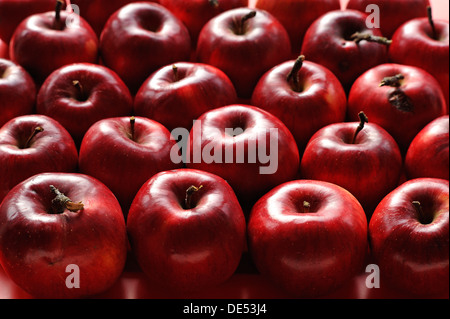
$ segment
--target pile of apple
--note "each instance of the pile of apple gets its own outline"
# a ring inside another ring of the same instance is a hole
[[[243,254],[248,252],[258,271],[294,297],[318,297],[336,290],[364,269],[368,262],[378,264],[383,283],[410,294],[438,296],[449,292],[449,119],[448,114],[449,72],[449,22],[433,19],[428,0],[350,0],[347,9],[341,9],[340,0],[259,0],[252,6],[245,0],[165,0],[146,2],[115,0],[0,0],[0,90],[0,264],[9,277],[31,295],[42,298],[91,297],[108,289],[118,280],[131,253],[150,281],[177,291],[193,292],[223,283],[235,273]],[[66,281],[70,264],[80,270],[80,287],[69,288]],[[377,18],[365,10],[372,4],[379,8],[380,27],[370,26]]]

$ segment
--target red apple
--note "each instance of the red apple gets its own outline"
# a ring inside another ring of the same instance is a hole
[[[237,95],[234,87],[229,78],[220,70],[212,66],[200,63],[182,62],[171,65],[165,66],[154,73],[145,81],[136,95],[134,105],[134,111],[136,115],[150,118],[162,124],[171,131],[177,128],[184,128],[190,130],[194,121],[202,114],[211,109],[227,105],[233,104],[237,102]]]
[[[67,64],[79,62],[96,63],[98,59],[98,41],[97,37],[87,22],[81,16],[75,23],[69,23],[71,12],[61,10],[62,2],[57,1],[58,5],[56,10],[32,15],[20,23],[12,36],[10,44],[10,56],[11,60],[23,66],[33,77],[37,82],[42,83],[49,74],[59,68]]]
[[[367,122],[365,114],[360,112],[361,122],[347,122],[331,124],[321,129],[313,135],[304,152],[300,168],[302,178],[325,181],[339,185],[353,194],[359,201],[364,208],[368,218],[379,201],[398,185],[402,170],[402,158],[398,145],[388,132],[376,124]]]
[[[247,7],[250,1],[246,0],[192,0],[188,1],[170,0],[159,0],[159,3],[167,8],[183,22],[189,30],[192,42],[195,45],[197,41],[199,33],[205,24],[214,17],[225,11],[240,7]]]
[[[346,94],[340,82],[333,73],[321,65],[308,61],[304,61],[305,56],[301,56],[295,61],[287,61],[275,67],[266,73],[257,84],[252,96],[251,104],[268,111],[280,119],[286,125],[293,135],[299,148],[301,154],[314,133],[326,125],[344,121],[346,117],[347,101]]]
[[[383,199],[375,211],[369,225],[369,231],[372,253],[379,268],[382,282],[409,294],[420,296],[429,296],[447,294],[448,299],[449,282],[449,180],[430,178],[420,178],[405,182]]]
[[[367,71],[357,79],[351,89],[348,99],[348,120],[356,120],[360,111],[364,112],[372,122],[378,124],[390,133],[397,142],[404,155],[412,140],[424,126],[434,119],[446,113],[445,99],[438,83],[429,73],[417,67],[388,63],[373,68]]]
[[[230,184],[240,200],[242,205],[252,204],[262,195],[277,185],[295,178],[299,167],[299,152],[293,136],[286,126],[276,117],[264,110],[248,105],[229,105],[209,111],[200,116],[194,124],[190,134],[186,152],[187,156],[186,163],[187,167],[207,171],[222,177]]]
[[[310,61],[315,62],[324,66],[333,72],[341,82],[347,92],[354,80],[365,71],[377,65],[387,62],[388,58],[388,50],[387,45],[391,42],[383,37],[379,30],[368,28],[366,24],[367,14],[354,10],[334,10],[323,15],[312,23],[305,35],[303,42],[301,51]]]
[[[25,115],[33,113],[36,99],[36,87],[34,81],[25,69],[11,61],[0,58],[0,128],[8,121],[18,116]]]
[[[294,55],[298,55],[301,49],[303,38],[309,26],[322,15],[330,11],[341,9],[341,4],[339,0],[317,0],[313,1],[305,0],[279,0],[275,1],[271,0],[255,0],[255,7],[259,9],[268,11],[276,18],[280,21],[287,31],[290,37],[291,42]]]
[[[68,132],[55,120],[43,115],[23,115],[15,118],[6,123],[0,130],[0,173],[0,202],[13,187],[27,178],[39,173],[48,172],[75,172],[77,168],[78,155],[76,147],[73,140]]]
[[[181,167],[180,163],[174,163],[171,158],[171,152],[178,152],[178,148],[169,131],[161,124],[147,118],[123,117],[103,119],[93,125],[84,136],[79,153],[79,172],[95,177],[106,185],[117,197],[122,207],[123,213],[127,215],[129,207],[140,187],[150,178],[158,172]]]
[[[76,63],[64,66],[56,70],[47,78],[38,92],[36,109],[37,113],[46,115],[55,119],[63,125],[72,136],[77,145],[79,146],[86,131],[96,122],[105,118],[124,116],[131,116],[133,108],[133,99],[127,87],[114,71],[99,65],[87,63]]]
[[[0,37],[0,59],[9,59],[9,48],[6,42],[4,42]]]
[[[445,179],[449,180],[449,115],[444,115],[433,120],[418,133],[411,143],[405,158],[405,164],[406,176],[410,179],[426,177]]]
[[[289,59],[291,52],[291,46],[289,37],[286,31],[279,21],[266,11],[247,8],[236,8],[222,13],[210,20],[204,27],[199,36],[196,53],[197,61],[215,66],[223,71],[229,76],[235,87],[239,97],[244,98],[250,98],[254,88],[261,76],[271,68]]]
[[[101,56],[105,65],[115,71],[129,87],[134,95],[145,80],[156,70],[171,63],[189,60],[191,52],[191,45],[189,33],[183,23],[168,10],[159,4],[147,2],[139,2],[126,5],[114,13],[108,20],[100,37]]]
[[[367,220],[362,207],[353,195],[341,187],[327,182],[306,180],[298,180],[285,183],[275,188],[261,198],[252,209],[248,225],[248,235],[249,251],[258,271],[294,297],[310,298],[317,297],[333,292],[345,284],[362,270],[368,249],[367,234]]]
[[[226,181],[215,175],[202,171],[183,169],[158,173],[143,185],[132,204],[127,222],[127,227],[132,249],[142,270],[151,281],[166,289],[177,292],[192,292],[216,286],[228,280],[236,270],[245,247],[246,227],[244,215],[235,194]]]
[[[427,8],[430,5],[429,0],[407,0],[409,1],[401,0],[349,0],[347,4],[346,8],[377,15],[377,16],[370,20],[373,23],[378,22],[379,26],[375,28],[380,30],[385,37],[391,38],[395,31],[404,23],[412,19],[420,17],[425,17]],[[378,6],[374,12],[374,5]]]
[[[415,66],[423,69],[428,72],[436,78],[441,87],[445,97],[447,106],[447,115],[449,106],[449,22],[441,20],[433,20],[430,10],[428,18],[417,18],[409,21],[400,27],[395,33],[392,38],[392,43],[389,49],[389,56],[392,62],[402,64]]]
[[[127,239],[125,222],[119,204],[110,190],[97,180],[86,175],[63,173],[42,173],[29,178],[18,185],[9,193],[0,206],[0,262],[4,270],[17,285],[33,296],[39,298],[76,298],[93,296],[106,290],[116,282],[123,270],[127,254]]]

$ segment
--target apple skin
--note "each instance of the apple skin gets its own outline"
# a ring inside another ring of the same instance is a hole
[[[281,23],[266,11],[250,8],[236,8],[222,13],[210,20],[204,27],[199,36],[196,52],[196,61],[214,66],[225,72],[233,83],[240,98],[249,99],[260,77],[271,68],[289,59],[291,55],[291,46],[289,36]],[[238,26],[243,17],[253,11],[257,14],[245,22],[241,33]]]
[[[71,173],[77,171],[78,154],[75,144],[69,133],[55,120],[43,115],[23,115],[15,118],[6,123],[0,130],[0,161],[2,164],[0,167],[0,202],[13,187],[30,176],[40,173],[47,172],[62,172]],[[36,134],[30,141],[28,148],[25,145],[28,139],[37,126],[45,130]]]
[[[100,47],[102,60],[105,65],[115,71],[125,81],[133,95],[136,93],[144,81],[156,70],[171,63],[190,60],[191,44],[189,32],[184,24],[168,10],[159,4],[147,2],[138,2],[126,5],[114,13],[107,21],[100,37]]]
[[[277,118],[268,112],[256,107],[248,105],[229,105],[206,112],[195,122],[189,136],[189,146],[187,166],[189,168],[206,171],[222,177],[231,185],[241,203],[245,209],[254,204],[259,197],[277,185],[295,178],[299,168],[300,158],[295,140],[288,128]],[[215,158],[211,161],[204,156],[210,146],[213,150],[207,154],[213,156],[216,150],[221,151],[220,158]],[[236,129],[240,128],[244,131],[236,136],[222,132],[227,129]],[[270,156],[266,164],[259,155],[262,149]],[[232,158],[227,158],[226,152],[231,149],[233,150]],[[276,142],[277,149],[273,150],[271,145]],[[272,134],[271,129],[277,131],[277,135]],[[263,173],[262,169],[269,170]],[[255,160],[250,160],[253,155]]]
[[[160,172],[142,186],[132,204],[127,222],[127,226],[131,247],[142,270],[151,281],[166,289],[179,293],[193,292],[212,287],[224,282],[232,276],[236,270],[245,247],[246,229],[244,214],[233,190],[223,179],[215,175],[202,171],[187,169]],[[192,209],[184,205],[186,190],[192,186],[202,187],[192,195]]]
[[[449,115],[445,115],[435,119],[425,126],[412,141],[405,158],[405,169],[407,178],[410,179],[425,177],[445,179],[449,180]]]
[[[207,22],[219,14],[225,11],[240,7],[248,7],[249,1],[247,0],[217,0],[215,5],[214,0],[192,0],[188,1],[170,0],[159,0],[159,3],[168,9],[183,22],[186,26],[188,28],[193,45],[196,44],[200,31]]]
[[[9,48],[7,43],[5,42],[0,38],[0,59],[9,59]]]
[[[381,284],[385,283],[399,290],[416,296],[449,294],[449,180],[430,178],[419,178],[405,182],[383,199],[375,211],[369,225],[369,232],[372,254],[377,264],[380,268]],[[412,201],[420,201],[424,217],[420,217]]]
[[[182,165],[174,163],[171,159],[171,152],[175,147],[178,152],[176,141],[172,138],[170,133],[163,125],[150,119],[139,117],[135,117],[134,133],[132,133],[130,117],[106,118],[97,122],[87,131],[83,139],[79,153],[79,169],[81,173],[95,177],[106,185],[115,195],[118,199],[126,216],[132,201],[142,185],[157,172],[178,168]]]
[[[410,0],[406,1],[402,0],[349,0],[346,7],[348,9],[358,10],[365,13],[368,5],[377,5],[379,8],[379,24],[381,33],[386,37],[391,38],[397,29],[404,23],[415,18],[426,17],[427,13],[427,8],[430,4],[429,0]],[[369,14],[373,12],[370,10]]]
[[[134,114],[152,119],[162,124],[171,131],[177,128],[185,128],[190,131],[194,120],[207,111],[219,107],[237,103],[237,96],[235,88],[228,77],[220,70],[212,66],[200,63],[184,62],[179,62],[172,65],[165,66],[154,73],[145,81],[136,95],[134,102]],[[176,66],[176,72],[172,67]]]
[[[294,55],[298,55],[301,49],[303,38],[309,26],[322,15],[330,11],[341,9],[341,4],[339,0],[317,0],[313,1],[305,0],[279,0],[275,1],[271,0],[256,0],[255,5],[256,8],[270,12],[274,17],[278,19],[285,28],[289,34]],[[301,18],[299,18],[299,13],[301,13]]]
[[[305,179],[320,180],[336,184],[344,188],[353,194],[364,208],[369,219],[378,202],[398,185],[403,167],[402,157],[398,145],[388,132],[376,124],[372,123],[367,123],[357,136],[355,143],[351,143],[358,125],[357,121],[331,124],[321,129],[313,135],[304,152],[300,167],[301,177]]]
[[[286,79],[293,68],[295,61],[286,61],[267,72],[259,81],[252,95],[251,104],[267,111],[279,118],[288,127],[295,139],[301,155],[309,140],[315,132],[326,125],[344,121],[346,117],[347,103],[347,96],[340,82],[332,72],[322,66],[310,61],[304,61],[298,75],[300,90],[297,90],[293,81]]]
[[[54,118],[64,126],[69,132],[73,138],[78,147],[81,143],[82,139],[87,130],[96,122],[105,118],[124,116],[131,116],[133,109],[133,99],[126,85],[115,72],[103,66],[87,63],[76,63],[61,67],[53,72],[43,83],[37,95],[36,112]],[[74,85],[74,81],[78,81],[79,87]]]
[[[362,270],[368,249],[367,234],[367,220],[363,209],[354,196],[344,189],[334,184],[320,181],[304,180],[296,180],[279,185],[261,198],[252,209],[247,229],[250,255],[259,272],[271,280],[294,297],[308,298],[319,297],[336,290],[347,282]],[[303,211],[303,201],[309,202],[311,206],[309,212]]]
[[[417,18],[407,22],[397,29],[392,38],[392,43],[389,48],[389,58],[394,63],[416,66],[425,70],[435,77],[441,86],[447,105],[447,115],[449,111],[449,23],[448,21],[438,20],[434,20],[435,29],[439,40],[435,40],[432,35],[432,30],[428,18]]]
[[[37,91],[36,86],[32,78],[26,70],[19,65],[11,61],[0,58],[0,127],[10,120],[18,116],[30,114],[34,112]]]
[[[379,30],[367,28],[366,23],[367,14],[354,10],[334,10],[323,15],[313,22],[306,32],[303,42],[301,52],[308,60],[322,65],[327,68],[335,74],[347,92],[355,79],[365,71],[377,65],[384,63],[388,61],[388,48],[383,44],[375,43],[363,40],[358,43],[350,37],[356,32],[373,35],[378,37],[382,36]]]
[[[352,121],[357,120],[359,111],[363,111],[372,123],[376,123],[388,131],[398,144],[404,156],[412,140],[424,126],[434,119],[446,114],[446,103],[441,88],[435,79],[426,71],[416,67],[391,63],[387,63],[375,67],[367,71],[356,80],[351,89],[348,98],[348,119]],[[402,74],[405,78],[399,82],[400,87],[380,86],[384,78],[398,75]],[[396,93],[400,92],[409,99],[409,103],[404,105],[390,101],[390,96]]]
[[[80,174],[56,173],[43,173],[31,177],[15,187],[4,200],[0,207],[0,261],[3,268],[10,278],[25,291],[37,298],[80,298],[93,296],[106,290],[116,282],[123,270],[127,254],[127,239],[125,222],[117,200],[108,188],[92,177]],[[67,209],[61,213],[52,213],[52,200],[55,196],[49,186],[53,185],[73,201],[83,203],[84,209],[73,212]],[[66,267],[73,264],[79,267],[80,287],[69,289],[66,285],[66,278],[71,274],[66,271]]]

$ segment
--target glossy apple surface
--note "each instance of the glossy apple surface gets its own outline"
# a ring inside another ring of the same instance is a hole
[[[0,38],[0,59],[8,59],[9,57],[9,48],[7,43]]]
[[[245,246],[245,234],[246,228],[244,215],[235,194],[226,181],[215,175],[206,172],[188,169],[160,172],[143,185],[132,204],[127,222],[127,226],[132,249],[142,270],[150,280],[165,288],[177,292],[192,292],[221,284],[230,278],[236,270]],[[196,189],[191,194],[188,190]]]
[[[363,209],[354,196],[344,189],[334,184],[318,181],[298,180],[285,183],[275,188],[261,198],[253,207],[248,225],[249,252],[260,273],[268,278],[295,298],[313,298],[334,291],[344,284],[362,269],[368,249],[367,234],[367,221]]]
[[[3,201],[0,207],[0,263],[10,278],[25,291],[37,298],[76,298],[93,296],[111,287],[119,277],[123,270],[127,254],[127,239],[125,222],[119,204],[110,190],[97,180],[85,175],[61,173],[44,173],[33,176],[16,186]],[[54,201],[57,196],[52,190],[51,185],[70,200],[67,204],[60,206],[60,202]],[[79,274],[79,289],[67,284],[73,279],[67,277]],[[76,265],[77,272],[71,270]]]
[[[430,178],[420,178],[405,182],[392,192],[379,204],[369,224],[369,231],[371,247],[375,261],[380,268],[381,280],[395,288],[419,296],[430,296],[448,293],[449,286],[449,180]]]

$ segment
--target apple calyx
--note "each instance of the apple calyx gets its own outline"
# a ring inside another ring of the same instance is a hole
[[[66,209],[72,212],[76,212],[81,210],[85,207],[84,206],[82,202],[74,203],[76,202],[71,201],[71,199],[59,191],[55,186],[51,185],[50,186],[51,191],[57,196],[52,200],[52,206],[54,210],[54,213],[59,214],[64,213],[65,209]]]
[[[208,0],[208,2],[212,7],[216,9],[217,8],[219,7],[219,1],[217,0]]]
[[[403,74],[398,74],[390,77],[386,77],[380,82],[379,87],[388,86],[395,88],[396,89],[389,93],[388,97],[389,103],[398,109],[398,110],[406,112],[412,112],[413,108],[412,101],[401,88],[401,82],[404,78]]]
[[[354,144],[356,143],[356,139],[358,135],[364,128],[366,123],[368,123],[368,118],[365,114],[364,112],[360,112],[358,115],[360,122],[355,132],[352,140],[352,144]]]
[[[61,12],[61,10],[64,4],[64,1],[60,0],[58,0],[56,1],[55,14],[55,19],[53,24],[53,28],[56,30],[63,30],[64,28],[64,23],[62,23],[60,14]]]
[[[431,6],[427,6],[427,15],[430,26],[432,30],[432,38],[435,40],[439,39],[438,38],[437,33],[433,19],[432,14],[432,10]]]
[[[189,210],[190,209],[192,208],[192,195],[197,192],[202,188],[203,188],[203,184],[198,187],[192,185],[186,190],[186,194],[184,204],[184,208]]]
[[[425,225],[427,224],[431,224],[433,220],[431,217],[426,214],[425,213],[421,204],[419,201],[412,201],[412,203],[418,215],[418,219],[420,223]]]
[[[19,148],[24,149],[29,148],[31,146],[31,142],[34,137],[39,133],[44,131],[44,129],[40,126],[36,126],[32,133],[28,138],[24,145],[21,147]]]
[[[302,89],[299,84],[299,78],[298,74],[303,65],[304,59],[305,61],[305,57],[304,55],[300,55],[295,62],[293,67],[289,73],[287,77],[287,81],[290,82],[292,81],[293,84],[292,89],[296,92],[300,92],[303,90]]]
[[[398,74],[393,76],[382,78],[384,79],[380,82],[379,87],[388,86],[394,87],[397,88],[401,86],[401,82],[400,81],[404,79],[404,75],[400,74]]]
[[[247,14],[243,16],[239,22],[238,21],[235,29],[236,29],[235,33],[238,35],[244,35],[246,32],[246,22],[256,16],[257,12],[253,10],[254,11],[251,11]]]
[[[365,40],[365,41],[377,43],[385,45],[390,45],[393,41],[385,37],[380,36],[376,36],[369,33],[365,33],[355,32],[351,37],[352,40],[357,44],[362,41]]]

